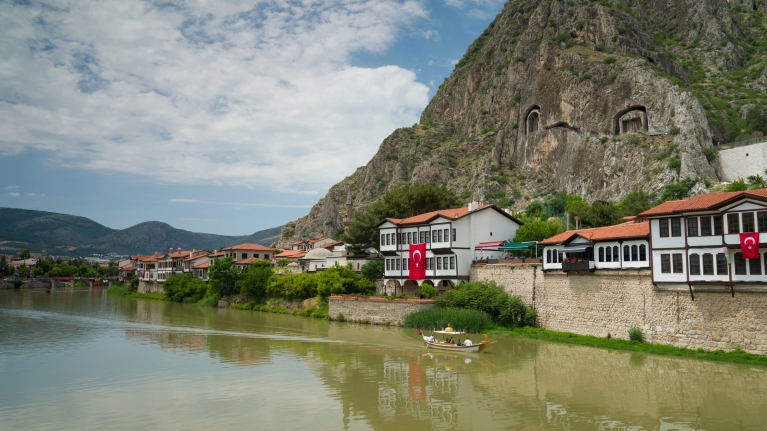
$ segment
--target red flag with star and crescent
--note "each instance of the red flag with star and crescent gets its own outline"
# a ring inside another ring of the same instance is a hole
[[[414,280],[420,280],[425,279],[426,273],[425,257],[426,251],[426,246],[425,242],[420,244],[409,244],[409,279]]]
[[[740,241],[741,251],[744,259],[759,259],[759,232],[752,232],[750,233],[740,233]]]

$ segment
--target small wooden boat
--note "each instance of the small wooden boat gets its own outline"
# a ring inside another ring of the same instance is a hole
[[[422,336],[426,347],[427,348],[460,353],[479,353],[486,349],[489,346],[496,343],[488,341],[487,335],[482,333],[482,341],[475,344],[472,341],[471,345],[461,345],[450,343],[439,341],[435,335],[449,337],[453,337],[466,334],[466,332],[456,331],[448,325],[448,327],[441,330],[434,330],[432,337]]]

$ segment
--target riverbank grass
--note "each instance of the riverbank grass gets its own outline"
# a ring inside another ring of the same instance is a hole
[[[130,287],[122,285],[116,285],[107,289],[107,293],[126,297],[142,299],[167,300],[165,293],[156,292],[142,293],[138,292],[134,292]]]
[[[414,328],[426,330],[438,329],[442,329],[449,326],[458,331],[466,330],[467,332],[478,333],[492,324],[492,320],[489,314],[480,310],[449,307],[444,308],[429,308],[421,310],[408,314],[404,319],[403,326],[410,328]]]
[[[767,355],[761,355],[748,353],[742,350],[727,352],[721,350],[707,351],[700,349],[695,350],[680,347],[614,338],[604,338],[579,335],[571,333],[551,331],[540,328],[530,327],[511,329],[497,327],[487,330],[489,334],[516,336],[526,338],[572,344],[587,346],[671,356],[684,357],[725,362],[767,366]]]

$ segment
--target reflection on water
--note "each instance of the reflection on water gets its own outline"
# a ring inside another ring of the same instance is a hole
[[[482,355],[424,351],[414,331],[398,328],[326,322],[312,319],[107,296],[104,290],[90,290],[22,291],[0,291],[0,429],[88,429],[119,428],[182,429],[227,428],[296,429],[300,428],[402,430],[416,429],[623,430],[767,430],[767,369],[505,338]]]

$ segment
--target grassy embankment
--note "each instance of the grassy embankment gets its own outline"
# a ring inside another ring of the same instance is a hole
[[[130,287],[118,284],[111,287],[107,289],[107,293],[127,297],[145,299],[163,300],[167,300],[166,294],[157,292],[153,293],[146,293],[134,292]]]
[[[725,362],[767,366],[767,355],[752,354],[739,350],[725,352],[721,350],[707,351],[700,349],[696,350],[652,343],[632,341],[614,338],[604,338],[579,335],[571,333],[552,331],[534,327],[527,327],[511,329],[499,327],[488,328],[487,334],[507,335],[540,340],[587,346],[671,356],[684,357]]]
[[[263,303],[256,301],[244,302],[232,301],[229,307],[237,309],[296,315],[324,319],[328,319],[328,304],[326,299],[315,297],[303,301],[300,308],[293,303],[276,299],[271,299]],[[107,293],[132,298],[171,301],[164,293],[146,293],[134,292],[130,287],[122,285],[116,285],[111,287],[107,291]],[[216,307],[219,299],[207,295],[195,304],[205,307]]]

